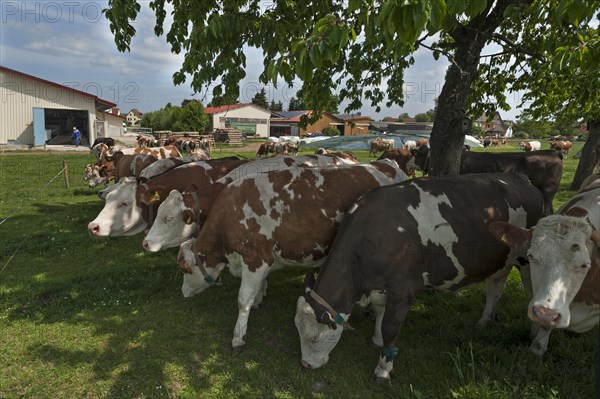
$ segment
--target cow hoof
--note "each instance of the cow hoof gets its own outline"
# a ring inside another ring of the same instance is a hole
[[[240,354],[243,350],[245,346],[245,344],[241,344],[243,345],[240,345],[232,347],[232,355],[235,355],[233,356]]]

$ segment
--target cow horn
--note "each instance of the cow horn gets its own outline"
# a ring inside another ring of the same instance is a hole
[[[315,283],[315,277],[313,272],[307,272],[305,276],[304,283],[304,289],[306,294],[310,293],[314,287]]]
[[[337,329],[337,324],[333,317],[332,316],[329,311],[325,311],[322,315],[321,317],[321,321],[325,324],[326,324],[331,328],[335,330]],[[325,317],[327,321],[323,322],[323,320]]]

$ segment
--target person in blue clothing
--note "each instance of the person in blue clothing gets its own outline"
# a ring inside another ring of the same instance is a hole
[[[74,141],[75,146],[78,147],[80,142],[81,134],[79,130],[75,127],[73,127],[72,137]]]

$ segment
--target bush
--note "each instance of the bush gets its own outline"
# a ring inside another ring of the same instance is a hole
[[[528,139],[529,137],[529,135],[527,133],[523,132],[517,132],[512,135],[516,138],[523,139]]]
[[[327,135],[328,136],[336,136],[340,134],[339,130],[335,128],[329,127],[327,127],[322,130],[322,133]]]

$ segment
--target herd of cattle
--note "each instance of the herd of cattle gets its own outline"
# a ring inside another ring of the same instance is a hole
[[[486,280],[486,303],[479,323],[486,326],[494,320],[497,303],[510,270],[517,264],[529,298],[528,317],[534,322],[532,352],[544,354],[552,328],[566,328],[582,333],[598,323],[600,304],[600,175],[592,175],[573,198],[554,213],[551,205],[563,174],[562,153],[550,149],[513,153],[464,152],[458,177],[428,177],[408,179],[407,174],[417,169],[427,172],[429,151],[427,143],[401,148],[386,145],[385,152],[377,161],[361,163],[349,153],[319,150],[317,155],[278,155],[252,160],[232,158],[210,159],[197,154],[181,157],[174,152],[127,154],[112,150],[103,142],[96,166],[112,162],[114,184],[99,192],[105,206],[87,226],[93,237],[126,236],[146,232],[141,244],[146,251],[155,252],[178,246],[177,265],[183,273],[182,293],[187,298],[218,284],[220,273],[226,268],[242,281],[238,295],[238,315],[231,342],[234,353],[244,348],[250,310],[259,306],[266,293],[268,275],[279,268],[291,266],[319,267],[318,278],[308,273],[297,303],[295,322],[300,337],[302,366],[313,369],[324,366],[346,327],[354,304],[370,305],[376,316],[373,343],[384,349],[375,369],[376,378],[388,380],[398,351],[394,344],[414,297],[423,289],[457,290]]]

